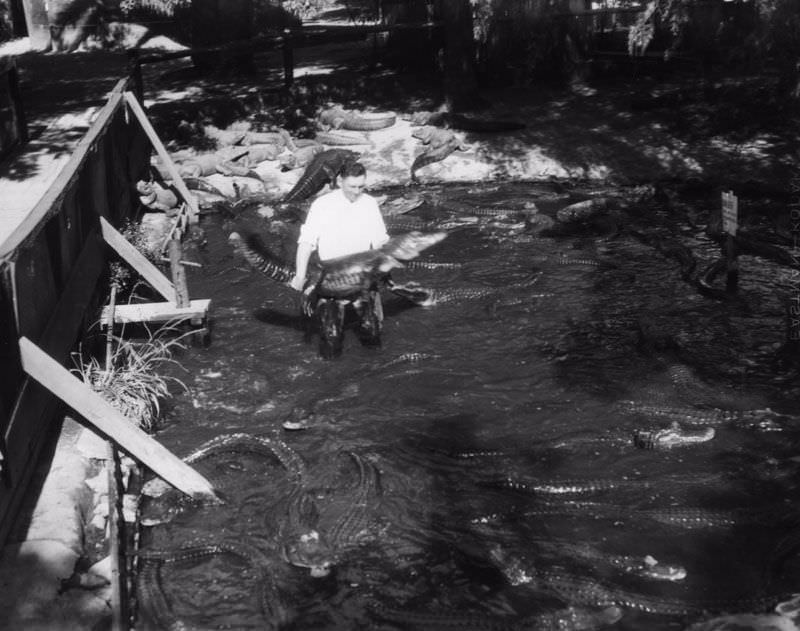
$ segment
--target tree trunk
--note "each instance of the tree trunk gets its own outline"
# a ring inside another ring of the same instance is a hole
[[[253,34],[254,0],[192,0],[191,10],[192,46],[197,47],[215,46],[237,41],[250,39]],[[253,74],[254,70],[252,52],[236,53],[198,53],[191,56],[196,67],[203,71],[219,70]]]
[[[443,84],[448,109],[455,112],[483,107],[487,104],[478,94],[478,89],[475,65],[475,49],[473,37],[472,10],[469,0],[441,0],[440,5],[440,13],[444,26],[444,34],[445,40],[443,66]]]

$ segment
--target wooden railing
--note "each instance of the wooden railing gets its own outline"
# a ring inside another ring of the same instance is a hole
[[[126,110],[124,95],[130,84],[130,78],[118,82],[107,102],[58,175],[39,201],[33,205],[19,224],[0,244],[0,375],[0,427],[3,438],[0,448],[0,543],[4,542],[42,447],[60,416],[62,405],[58,399],[24,373],[17,340],[25,336],[59,363],[65,365],[79,335],[87,329],[101,309],[97,288],[107,263],[107,251],[100,233],[100,217],[117,226],[139,208],[134,185],[149,169],[151,145],[140,125]]]

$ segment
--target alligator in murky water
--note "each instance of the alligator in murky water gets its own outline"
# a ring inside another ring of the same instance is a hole
[[[284,561],[296,566],[308,568],[312,576],[325,576],[339,559],[363,542],[369,535],[369,515],[375,498],[380,494],[378,470],[369,459],[352,452],[348,455],[356,464],[358,480],[353,492],[347,496],[345,509],[341,512],[333,509],[333,505],[326,510],[320,510],[307,493],[298,493],[293,499],[289,511],[289,517],[281,534]]]
[[[507,293],[519,292],[532,286],[539,281],[540,274],[533,274],[527,279],[504,287],[484,286],[459,287],[445,289],[427,288],[413,281],[403,284],[395,284],[391,287],[392,292],[409,300],[420,306],[430,306],[468,300],[475,300]],[[550,294],[525,294],[521,296],[523,300],[549,296]]]
[[[618,402],[618,407],[627,412],[689,425],[699,425],[716,426],[729,425],[765,431],[781,431],[788,421],[796,420],[795,416],[778,413],[769,408],[748,410],[730,410],[711,407],[693,407],[656,405],[630,400]]]
[[[264,619],[265,628],[272,629],[281,628],[288,616],[285,608],[273,592],[274,586],[269,578],[271,563],[269,558],[260,548],[257,543],[245,537],[211,539],[205,538],[192,541],[178,549],[143,549],[138,551],[139,569],[137,576],[137,590],[142,609],[153,628],[175,631],[186,629],[195,628],[192,624],[179,618],[174,611],[170,600],[165,593],[161,569],[163,565],[191,561],[223,554],[231,554],[247,564],[255,571],[257,587],[259,591],[258,601],[262,609],[261,613]]]
[[[694,601],[654,597],[626,590],[607,583],[570,572],[564,568],[555,567],[549,568],[531,568],[529,585],[536,590],[555,596],[567,603],[601,607],[615,606],[653,614],[672,616],[692,616],[710,612],[753,611],[762,609],[780,601],[781,596],[775,596],[727,601]]]
[[[584,561],[603,572],[609,567],[621,573],[653,580],[674,582],[683,580],[687,574],[685,568],[679,565],[659,562],[651,556],[618,555],[604,552],[589,544],[553,539],[534,538],[526,540],[526,544],[535,544],[536,566],[545,559],[556,558],[561,560]],[[512,585],[517,585],[533,581],[530,568],[534,563],[525,555],[515,554],[497,545],[489,552],[492,558]]]
[[[609,520],[621,525],[626,525],[636,528],[652,528],[653,522],[672,527],[688,530],[709,529],[724,529],[743,524],[775,523],[778,518],[767,511],[763,513],[750,510],[727,510],[690,507],[672,507],[641,509],[596,502],[575,501],[563,502],[540,502],[536,506],[482,515],[471,520],[473,523],[480,524],[509,520],[513,521],[528,517],[538,518],[551,516],[570,517],[582,520]]]
[[[429,630],[458,629],[464,631],[591,631],[616,623],[622,616],[622,611],[617,607],[594,608],[570,606],[566,608],[525,617],[502,616],[479,613],[466,613],[460,610],[444,611],[430,611],[410,610],[406,608],[391,608],[374,602],[368,608],[378,618],[400,625],[405,628]]]
[[[519,491],[526,493],[552,495],[579,495],[597,493],[625,488],[647,489],[652,484],[646,480],[638,480],[621,478],[613,479],[598,479],[580,480],[558,479],[549,480],[543,479],[522,479],[506,477],[490,482],[491,486]]]
[[[219,435],[205,443],[197,450],[183,460],[188,464],[197,464],[209,458],[227,453],[240,454],[248,453],[277,459],[286,471],[291,482],[300,483],[306,474],[305,464],[297,453],[281,440],[241,433]],[[140,523],[145,526],[152,526],[172,521],[176,515],[190,506],[208,505],[209,501],[199,501],[190,499],[158,478],[145,485],[142,493],[151,497],[142,512]]]
[[[707,427],[691,431],[682,429],[679,423],[675,421],[669,427],[653,430],[636,429],[633,434],[633,442],[637,447],[645,449],[666,449],[706,442],[714,438],[716,430],[712,427]]]

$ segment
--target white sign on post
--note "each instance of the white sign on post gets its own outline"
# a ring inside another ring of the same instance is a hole
[[[731,235],[735,235],[738,227],[738,198],[730,191],[728,192],[722,192],[722,223],[723,231]]]

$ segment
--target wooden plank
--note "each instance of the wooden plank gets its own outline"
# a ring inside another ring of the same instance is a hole
[[[189,307],[190,302],[185,270],[181,263],[182,253],[181,242],[177,239],[172,239],[169,244],[169,255],[173,284],[175,288],[176,295],[175,306],[182,309]]]
[[[95,231],[84,247],[74,267],[60,299],[52,312],[44,331],[39,340],[39,344],[47,353],[63,362],[67,359],[86,317],[87,306],[96,287],[104,263],[102,242]],[[5,445],[11,447],[6,460],[8,477],[14,485],[25,477],[25,468],[33,466],[29,461],[35,458],[44,429],[53,418],[55,399],[29,378],[24,378],[16,395],[14,408],[4,432]],[[18,371],[25,376],[17,360]]]
[[[210,305],[211,299],[201,299],[199,300],[191,300],[189,306],[184,308],[177,307],[174,302],[146,303],[142,304],[116,305],[114,311],[114,323],[155,322],[165,322],[175,320],[183,320],[190,319],[194,322],[198,322],[207,317],[208,310]],[[102,313],[102,317],[105,321],[111,316],[106,306]]]
[[[176,187],[191,211],[191,217],[195,218],[199,217],[199,210],[196,204],[196,200],[191,194],[185,184],[169,154],[151,124],[140,104],[132,92],[126,91],[124,94],[125,100],[139,122],[172,178],[174,186]]]
[[[122,89],[127,86],[128,78],[120,80],[105,105],[100,111],[96,119],[58,175],[35,205],[0,244],[0,260],[10,257],[23,242],[34,236],[46,217],[59,207],[62,198],[81,169],[91,149],[102,135],[123,99]]]
[[[174,286],[159,269],[154,266],[147,258],[125,239],[123,235],[118,231],[104,218],[100,216],[100,221],[103,237],[108,244],[126,261],[157,291],[165,298],[170,301],[175,302],[176,294]]]
[[[162,478],[186,494],[197,499],[215,499],[216,495],[212,486],[204,477],[139,428],[110,404],[27,338],[23,337],[19,341],[22,364],[25,371],[34,379],[43,385],[71,407],[102,435],[112,440],[131,456],[141,461]]]

